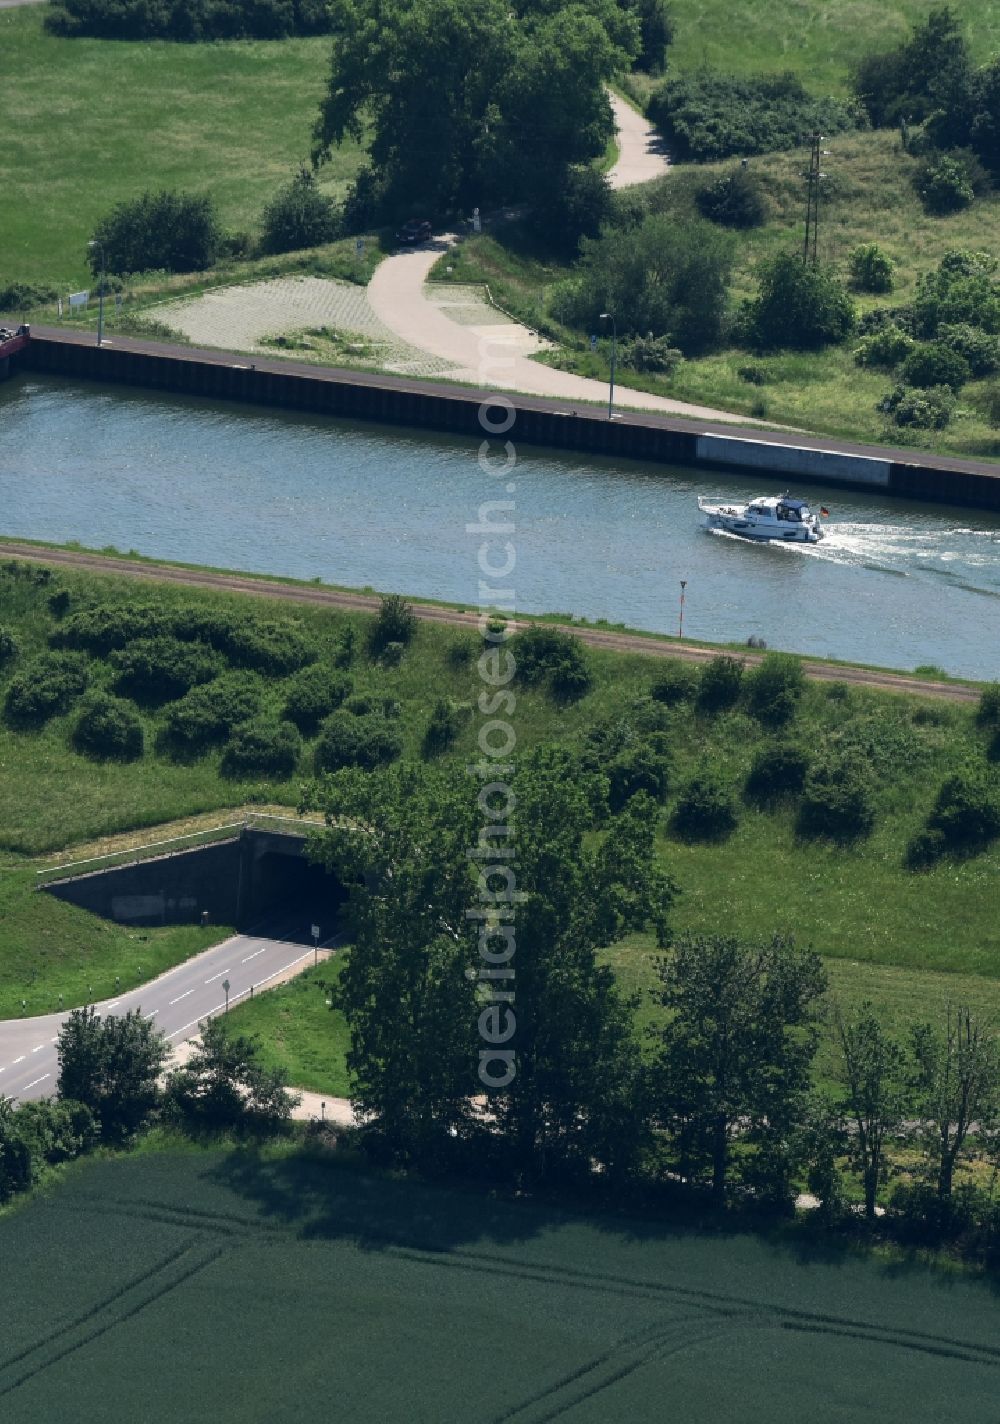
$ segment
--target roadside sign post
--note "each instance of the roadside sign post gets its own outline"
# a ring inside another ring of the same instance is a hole
[[[316,924],[311,924],[311,936],[313,940],[314,948],[314,968],[318,963],[318,944],[320,936],[320,926]]]
[[[228,1014],[229,1004],[230,982],[228,978],[223,981],[223,990],[224,988],[226,1002],[225,1003],[225,1013]]]

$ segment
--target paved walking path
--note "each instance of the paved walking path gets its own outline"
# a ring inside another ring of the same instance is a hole
[[[619,153],[617,161],[607,176],[612,189],[619,189],[650,181],[664,175],[670,167],[670,161],[662,137],[644,117],[626,101],[613,94],[610,98],[616,124]]]

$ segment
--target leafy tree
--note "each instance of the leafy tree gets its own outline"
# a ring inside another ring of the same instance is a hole
[[[745,794],[748,800],[767,806],[788,797],[797,795],[802,791],[810,762],[809,754],[805,749],[787,741],[766,744],[756,754],[749,770],[745,785]]]
[[[904,385],[921,388],[948,387],[954,392],[958,392],[971,376],[969,365],[965,358],[944,342],[933,341],[916,345],[906,357],[900,369],[899,378]]]
[[[640,45],[635,64],[636,68],[649,73],[660,73],[666,68],[666,51],[673,39],[674,28],[672,15],[667,0],[637,0],[635,8],[640,27]]]
[[[48,652],[40,654],[16,673],[8,685],[4,701],[5,718],[10,725],[22,730],[41,726],[52,717],[67,710],[86,691],[90,676],[87,660],[77,652]]]
[[[540,749],[524,759],[510,786],[516,805],[517,868],[504,900],[507,873],[489,865],[506,866],[504,823],[487,823],[467,774],[453,767],[400,768],[368,785],[355,774],[336,777],[318,793],[331,823],[313,850],[352,889],[348,912],[354,947],[341,977],[338,998],[351,1030],[350,1066],[356,1110],[394,1155],[430,1163],[439,1160],[454,1134],[465,1140],[477,1130],[473,1098],[489,1086],[492,1128],[517,1173],[540,1176],[601,1161],[609,1170],[624,1170],[641,1138],[640,1061],[627,1006],[617,993],[611,971],[596,966],[595,949],[650,921],[660,925],[672,888],[654,864],[652,822],[640,803],[612,824],[599,847],[587,844],[594,817],[589,776],[567,749]],[[474,861],[481,891],[498,897],[494,908],[477,894],[468,851],[479,846],[485,854]],[[517,1060],[512,1081],[495,1054],[503,1043]],[[484,918],[466,913],[481,904]]]
[[[609,0],[592,0],[552,11],[541,5],[514,12],[500,0],[405,0],[388,12],[375,0],[338,0],[333,7],[335,36],[331,81],[316,130],[316,154],[323,155],[346,138],[369,139],[370,170],[357,184],[354,206],[401,212],[419,205],[424,211],[457,211],[540,192],[569,165],[585,162],[602,154],[614,127],[604,85],[617,67],[639,49],[639,22]]]
[[[959,211],[969,206],[975,197],[974,190],[966,165],[956,158],[945,154],[933,154],[922,160],[914,174],[914,185],[925,211],[931,214],[944,215]]]
[[[94,760],[130,762],[142,757],[144,746],[144,732],[142,722],[131,703],[104,693],[95,693],[84,703],[73,729],[72,739],[75,749]]]
[[[861,1176],[867,1219],[875,1219],[878,1193],[887,1176],[886,1142],[901,1127],[905,1101],[905,1055],[903,1049],[886,1035],[870,1003],[864,1002],[854,1020],[847,1021],[838,1013],[837,1025],[841,1054],[840,1067],[843,1109],[854,1129],[848,1139],[852,1158]]]
[[[171,1074],[167,1084],[167,1097],[172,1106],[190,1123],[203,1128],[274,1132],[286,1124],[298,1099],[287,1091],[287,1073],[282,1069],[267,1069],[260,1061],[259,1041],[254,1038],[230,1033],[224,1019],[215,1017],[200,1025],[200,1038],[194,1052],[183,1069]]]
[[[966,324],[990,333],[1000,333],[1000,290],[994,280],[998,261],[987,253],[953,249],[944,255],[936,271],[926,273],[919,279],[913,303],[913,317],[917,335],[926,338],[936,337],[940,325]]]
[[[734,1139],[738,1136],[769,1162],[774,1196],[786,1191],[795,1134],[807,1117],[810,1067],[817,1047],[819,1003],[827,985],[819,956],[777,936],[765,945],[746,944],[734,938],[682,936],[657,966],[661,985],[653,997],[671,1016],[659,1034],[655,1112],[676,1143],[683,1175],[698,1177],[707,1170],[715,1203],[723,1204],[731,1178]]]
[[[471,709],[470,704],[459,704],[449,699],[437,699],[422,740],[422,750],[425,757],[435,756],[447,750],[456,739],[467,714]]]
[[[945,346],[961,357],[966,363],[972,376],[977,378],[992,374],[1000,367],[1000,338],[966,323],[945,324],[938,326],[937,344]]]
[[[130,1141],[145,1126],[159,1101],[158,1079],[169,1052],[166,1040],[138,1010],[122,1016],[101,1016],[91,1007],[71,1012],[60,1031],[57,1046],[59,1067],[58,1090],[60,1097],[84,1104],[95,1114],[104,1141],[119,1143]]]
[[[597,331],[601,312],[614,312],[619,336],[639,335],[665,338],[687,355],[714,348],[721,340],[734,252],[732,235],[720,231],[715,225],[699,220],[679,222],[659,213],[645,216],[624,241],[620,232],[610,231],[596,240],[584,240],[577,275],[553,294],[553,313],[560,319],[589,331]]]
[[[333,241],[339,234],[339,220],[334,201],[319,191],[314,174],[303,167],[288,185],[279,191],[263,211],[261,249],[266,253],[282,253],[321,245]]]
[[[570,259],[577,257],[582,238],[596,238],[610,218],[612,210],[612,193],[606,175],[591,165],[570,165],[541,191],[535,195],[530,221],[533,232],[547,250]]]
[[[934,8],[923,23],[916,24],[909,39],[895,50],[871,54],[857,66],[854,78],[855,90],[875,127],[896,127],[901,121],[920,123],[936,111],[962,109],[967,102],[972,81],[971,62],[967,44],[954,11],[947,6]]]
[[[731,787],[711,764],[703,762],[681,791],[670,819],[671,830],[682,839],[694,842],[723,840],[731,834],[737,823],[737,811]]]
[[[852,283],[858,290],[871,293],[884,294],[892,292],[894,284],[894,262],[877,243],[858,244],[850,253],[848,260]]]
[[[814,349],[845,340],[855,325],[855,306],[832,271],[804,263],[798,254],[782,253],[761,263],[758,278],[758,295],[745,303],[741,315],[741,324],[748,340],[760,349]]]
[[[544,624],[534,624],[508,641],[508,647],[514,663],[518,680],[526,686],[536,686],[547,682],[554,695],[561,700],[570,701],[584,694],[591,686],[591,676],[580,641],[571,634]]]
[[[0,1203],[6,1202],[15,1194],[26,1190],[31,1186],[33,1177],[33,1163],[30,1147],[19,1130],[17,1114],[13,1104],[6,1098],[0,1095]]]
[[[158,268],[171,272],[187,272],[209,269],[215,262],[221,244],[221,231],[212,199],[208,196],[162,190],[158,192],[147,191],[137,199],[120,204],[95,227],[89,258],[95,275],[101,271],[102,251],[108,271],[126,275]]]
[[[974,1016],[969,1007],[948,1005],[943,1029],[924,1023],[913,1030],[913,1052],[916,1065],[915,1084],[918,1100],[918,1115],[925,1124],[925,1139],[930,1159],[936,1171],[938,1197],[951,1197],[955,1167],[967,1153],[971,1131],[987,1132],[995,1123],[1000,1107],[1000,1060],[996,1039]]]

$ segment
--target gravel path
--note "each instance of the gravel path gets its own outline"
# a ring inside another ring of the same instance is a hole
[[[360,612],[375,612],[380,605],[380,596],[319,587],[290,584],[239,574],[230,574],[151,563],[66,549],[50,549],[0,538],[0,556],[53,566],[67,566],[107,573],[124,574],[140,579],[227,590],[297,603],[325,606]],[[903,674],[804,659],[802,665],[806,677],[825,682],[839,682],[969,704],[979,700],[978,686],[927,680]],[[552,625],[594,647],[649,656],[673,658],[702,663],[717,655],[719,648],[697,646],[652,636],[572,625]],[[476,630],[479,614],[413,601],[414,614],[424,621]],[[739,654],[748,665],[759,663],[762,655],[749,652]]]

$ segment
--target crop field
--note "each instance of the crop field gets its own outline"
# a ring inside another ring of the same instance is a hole
[[[613,1420],[796,1424],[800,1421],[993,1421],[1000,1378],[1000,1304],[985,1287],[910,1265],[811,1257],[808,1247],[632,1220],[589,1218],[368,1176],[314,1157],[188,1151],[109,1161],[74,1170],[60,1186],[0,1221],[0,1299],[5,1325],[0,1354],[0,1407],[11,1424],[94,1423],[112,1418],[153,1424],[200,1419],[236,1424],[350,1420],[355,1424],[536,1424],[557,1419],[587,1424]]]

